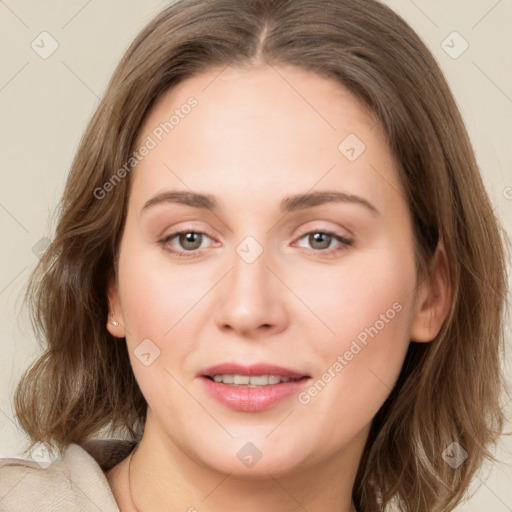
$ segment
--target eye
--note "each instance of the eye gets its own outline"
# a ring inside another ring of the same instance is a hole
[[[323,254],[330,255],[346,249],[349,246],[353,244],[353,241],[341,235],[329,230],[314,230],[316,231],[311,231],[301,236],[299,240],[306,239],[307,243],[312,247],[315,252],[319,252]],[[340,244],[339,245],[332,247],[332,242]]]
[[[170,234],[158,242],[168,251],[182,257],[194,257],[198,249],[204,248],[203,243],[205,238],[210,238],[205,232],[190,230],[183,230]],[[176,239],[176,243],[184,249],[176,248],[172,241]]]

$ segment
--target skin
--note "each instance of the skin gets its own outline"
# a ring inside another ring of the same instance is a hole
[[[146,118],[138,138],[142,142],[192,95],[199,103],[134,169],[125,228],[122,236],[117,280],[109,283],[111,314],[107,327],[114,336],[126,338],[134,374],[149,406],[144,436],[131,462],[131,489],[138,510],[219,511],[229,507],[244,512],[351,511],[351,491],[371,422],[397,380],[410,342],[428,342],[437,335],[447,314],[450,294],[445,251],[439,246],[431,271],[432,287],[416,273],[411,216],[382,127],[355,98],[335,81],[293,67],[260,65],[247,68],[214,69],[186,80],[160,98]],[[347,351],[358,334],[376,322],[396,302],[402,308],[306,406],[293,396],[262,412],[235,412],[208,396],[196,374],[205,367],[222,362],[268,362],[300,370],[318,380]],[[278,205],[285,196],[321,190],[344,191],[365,198],[379,213],[354,203],[330,202],[283,215]],[[146,201],[158,193],[170,189],[212,194],[220,205],[216,213],[182,204],[161,204],[140,213]],[[135,510],[128,493],[127,458],[106,475],[122,511]],[[190,257],[181,257],[165,249],[187,250],[186,240],[175,237],[162,245],[159,241],[181,229],[208,232]],[[348,134],[356,134],[367,149],[353,162],[337,149]],[[252,236],[264,250],[254,262],[248,264],[235,250],[247,236]],[[147,367],[133,353],[142,340],[150,338],[161,354]],[[235,455],[248,441],[257,446],[263,457],[249,469]],[[346,247],[334,237],[321,244],[308,235],[328,230],[353,241]]]

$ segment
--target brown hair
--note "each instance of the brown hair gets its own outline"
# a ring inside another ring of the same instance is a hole
[[[353,489],[354,502],[360,511],[382,510],[394,499],[405,512],[452,510],[461,499],[485,456],[496,460],[487,448],[503,432],[504,416],[498,401],[504,385],[501,356],[504,351],[504,304],[507,291],[505,263],[505,233],[496,218],[481,179],[467,132],[448,86],[436,62],[414,31],[389,8],[373,0],[183,0],[171,4],[143,29],[122,58],[81,141],[61,200],[55,237],[32,274],[25,297],[30,299],[32,322],[39,338],[46,341],[47,349],[23,377],[15,393],[16,418],[32,440],[62,449],[71,442],[81,442],[104,429],[111,434],[121,430],[135,437],[142,434],[147,407],[133,374],[125,345],[111,336],[105,327],[108,311],[106,284],[115,273],[120,239],[123,230],[131,178],[120,180],[104,201],[94,194],[131,158],[142,121],[158,97],[192,75],[215,67],[248,66],[263,60],[273,65],[291,65],[335,79],[375,113],[386,132],[413,217],[418,268],[427,275],[437,244],[443,244],[448,257],[452,294],[451,309],[437,337],[431,343],[411,343],[397,384],[374,419]],[[458,469],[453,469],[441,459],[443,450],[456,440],[470,455]]]

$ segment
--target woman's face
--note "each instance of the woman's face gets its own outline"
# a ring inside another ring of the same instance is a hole
[[[372,420],[395,384],[416,325],[418,287],[414,256],[411,218],[391,153],[380,125],[347,90],[329,79],[291,67],[216,70],[193,77],[159,99],[146,118],[138,139],[140,160],[133,172],[127,217],[120,248],[118,285],[113,285],[109,295],[119,327],[108,326],[113,335],[126,337],[134,374],[149,406],[145,435],[153,436],[161,446],[184,453],[202,464],[222,472],[259,477],[283,474],[361,451]],[[302,379],[283,382],[263,377],[247,381],[250,374]]]

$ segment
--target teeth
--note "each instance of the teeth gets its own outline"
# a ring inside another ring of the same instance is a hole
[[[225,374],[223,375],[215,375],[213,378],[214,381],[220,383],[236,385],[244,385],[251,387],[263,386],[289,382],[291,379],[288,377],[283,377],[272,375],[249,376],[245,375],[237,375]]]

